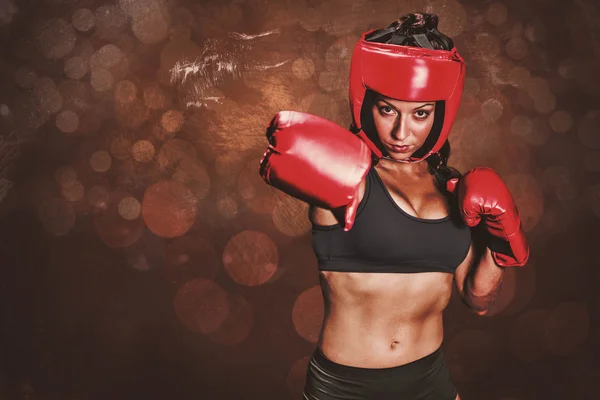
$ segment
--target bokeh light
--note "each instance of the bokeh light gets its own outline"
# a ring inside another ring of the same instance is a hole
[[[178,290],[173,300],[173,305],[176,313],[179,319],[186,327],[192,331],[203,334],[207,334],[216,331],[225,321],[230,311],[229,309],[228,294],[223,288],[213,281],[201,278],[197,278],[181,285]]]
[[[167,238],[172,238],[184,235],[194,224],[197,212],[197,205],[198,201],[190,189],[179,183],[174,181],[161,181],[152,185],[145,191],[142,203],[142,215],[147,227],[157,236]]]
[[[230,239],[224,249],[222,258],[225,269],[229,276],[237,283],[248,286],[254,286],[263,284],[269,280],[275,273],[278,267],[279,257],[277,248],[268,235],[257,231],[247,230],[237,234]]]
[[[304,291],[297,297],[292,310],[292,321],[297,334],[305,340],[311,343],[317,343],[320,330],[323,322],[324,312],[324,304],[320,286],[314,286]]]

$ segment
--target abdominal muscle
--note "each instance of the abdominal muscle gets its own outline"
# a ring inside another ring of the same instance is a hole
[[[432,353],[440,347],[443,337],[442,313],[449,301],[452,289],[452,275],[447,273],[433,272],[405,274],[391,273],[364,273],[321,271],[320,277],[325,305],[325,315],[318,345],[325,356],[332,361],[344,365],[365,368],[386,368],[407,364]]]

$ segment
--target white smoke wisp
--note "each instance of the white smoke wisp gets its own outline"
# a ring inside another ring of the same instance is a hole
[[[199,56],[193,60],[183,59],[175,63],[174,67],[170,71],[170,82],[179,86],[183,92],[184,102],[187,106],[201,107],[218,99],[208,94],[212,89],[216,89],[223,84],[226,79],[242,79],[250,72],[255,70],[262,71],[283,66],[287,61],[270,64],[259,64],[250,60],[255,40],[279,33],[278,29],[253,35],[235,32],[228,35],[228,39],[210,39],[206,40]]]

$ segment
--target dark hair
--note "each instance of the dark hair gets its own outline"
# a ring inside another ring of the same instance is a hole
[[[405,15],[393,22],[386,28],[373,31],[365,37],[366,41],[416,47],[425,47],[437,50],[451,50],[454,46],[452,39],[437,30],[439,19],[437,15],[423,12],[416,12]],[[373,139],[378,137],[373,131],[374,127],[371,114],[365,105],[373,104],[375,93],[367,90],[361,114],[361,124],[366,134]],[[430,171],[433,175],[442,166],[446,166],[450,155],[450,146],[447,139],[437,155],[435,154],[427,158]],[[435,120],[431,131],[440,131],[443,120],[445,108],[445,102],[439,101],[436,104]],[[414,157],[423,157],[427,148],[431,148],[435,143],[436,137],[429,135],[422,148],[415,152]]]
[[[400,19],[393,22],[385,29],[381,29],[370,33],[365,39],[372,42],[387,43],[417,47],[425,47],[416,40],[415,35],[425,35],[432,48],[438,50],[451,50],[454,46],[452,39],[438,30],[439,17],[435,14],[419,12],[403,15]]]

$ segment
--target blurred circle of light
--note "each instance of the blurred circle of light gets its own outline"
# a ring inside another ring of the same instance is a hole
[[[513,38],[509,40],[506,46],[506,52],[509,57],[515,60],[522,60],[527,57],[528,51],[528,46],[526,41],[520,38]]]
[[[96,172],[105,172],[109,170],[112,164],[112,159],[110,155],[107,151],[103,150],[98,150],[91,155],[89,162],[92,169]]]
[[[77,178],[77,173],[75,169],[71,166],[61,166],[55,171],[54,176],[56,182],[62,187],[66,186],[74,182]]]
[[[71,110],[65,110],[57,114],[55,122],[57,127],[61,132],[66,133],[72,133],[76,131],[79,126],[79,119],[78,114]]]
[[[139,201],[134,197],[128,196],[121,199],[118,205],[118,211],[122,218],[129,220],[134,220],[140,217],[141,211],[141,205]]]
[[[71,79],[77,80],[82,78],[88,73],[89,67],[87,61],[82,58],[78,56],[68,58],[65,62],[64,67],[64,71],[66,76]]]
[[[145,105],[151,109],[158,110],[164,108],[166,104],[166,100],[165,95],[163,91],[160,87],[161,86],[153,85],[145,88],[143,93],[144,101]]]
[[[553,130],[558,133],[565,133],[569,131],[573,124],[573,120],[569,112],[562,110],[558,110],[551,115],[549,119],[550,125]]]
[[[491,333],[481,330],[465,330],[459,332],[450,340],[446,354],[448,365],[452,375],[457,382],[473,382],[482,379],[494,371],[502,359],[502,351],[499,343],[496,337]]]
[[[117,137],[112,140],[110,147],[110,153],[115,159],[120,160],[125,160],[131,156],[132,148],[132,144],[131,140],[121,137]]]
[[[317,343],[324,316],[324,302],[320,286],[313,286],[300,294],[294,304],[292,312],[292,321],[298,335],[310,343]]]
[[[285,235],[294,237],[297,236],[301,236],[310,231],[311,227],[311,224],[308,218],[308,204],[283,193],[278,193],[276,202],[272,212],[272,219],[277,230]]]
[[[146,140],[138,140],[132,145],[131,152],[134,160],[141,163],[146,163],[152,161],[155,155],[155,150],[154,146],[150,141]]]
[[[169,33],[169,24],[167,20],[167,16],[162,15],[160,8],[157,7],[153,12],[146,13],[143,17],[133,18],[131,25],[132,30],[137,39],[144,44],[156,44],[161,42],[167,38]]]
[[[276,204],[276,189],[266,184],[258,172],[259,159],[249,161],[244,169],[240,174],[238,178],[238,192],[248,207],[254,212],[264,214],[271,214]]]
[[[108,207],[109,197],[109,190],[107,186],[103,185],[94,185],[87,191],[86,196],[87,203],[96,208],[102,209],[106,209]]]
[[[175,133],[179,131],[184,123],[184,118],[182,113],[177,110],[172,109],[167,111],[162,115],[161,120],[161,127],[166,131],[170,133]]]
[[[213,280],[217,275],[219,268],[219,256],[213,244],[206,237],[196,234],[190,236],[186,235],[168,242],[166,245],[165,258],[165,273],[168,280],[173,283],[178,284],[182,283],[191,279],[200,277]]]
[[[79,181],[76,180],[67,185],[64,185],[61,189],[61,194],[67,201],[72,202],[76,202],[82,199],[85,194],[85,190],[83,184]]]
[[[114,83],[114,78],[111,72],[105,69],[101,68],[96,68],[92,70],[91,79],[91,84],[96,91],[100,92],[104,92],[109,90],[113,87]]]
[[[306,377],[310,356],[305,356],[295,361],[292,365],[289,370],[285,381],[288,392],[292,398],[301,398],[303,394]]]
[[[70,232],[74,225],[76,220],[74,210],[66,200],[58,198],[48,198],[43,200],[37,209],[37,214],[46,232],[54,236],[62,236]]]
[[[529,363],[536,362],[546,354],[543,338],[544,336],[544,329],[551,314],[547,310],[537,309],[530,309],[519,315],[512,323],[509,338],[509,346],[512,356],[522,362]]]
[[[584,160],[584,164],[587,170],[589,171],[596,172],[600,171],[600,151],[598,150],[589,150],[585,152]]]
[[[203,334],[208,334],[215,331],[223,324],[229,313],[229,308],[227,292],[214,282],[206,279],[199,278],[187,282],[181,285],[174,297],[173,302],[175,312],[179,319],[189,330]]]
[[[312,59],[308,57],[303,57],[295,60],[292,65],[292,70],[297,79],[304,80],[311,78],[315,71],[315,67],[314,63]]]
[[[209,334],[208,338],[214,342],[228,346],[234,346],[239,344],[245,340],[249,335],[254,324],[254,313],[251,304],[239,294],[233,293],[228,293],[228,297],[229,313],[221,326]]]
[[[86,8],[82,8],[75,11],[72,16],[72,23],[75,29],[82,32],[86,32],[92,29],[95,24],[95,20],[94,15],[92,11]]]
[[[59,18],[53,18],[44,22],[36,28],[37,32],[36,42],[43,56],[51,60],[57,60],[67,55],[74,49],[77,37],[72,25],[63,19]]]
[[[137,96],[137,89],[134,83],[128,80],[122,80],[116,84],[113,92],[115,101],[119,103],[126,104],[133,102]]]
[[[591,149],[595,150],[600,149],[600,136],[598,128],[600,125],[600,110],[589,110],[585,115],[579,124],[577,133],[579,138],[583,145]]]
[[[505,176],[505,182],[510,190],[518,209],[523,227],[526,232],[531,231],[538,223],[544,211],[544,198],[542,188],[535,177],[529,174],[518,173]]]
[[[15,72],[14,77],[16,84],[20,87],[24,89],[29,89],[33,88],[36,82],[39,78],[37,73],[32,67],[26,66],[20,66]]]
[[[177,182],[171,181],[159,181],[146,189],[142,203],[142,215],[147,227],[157,236],[165,238],[174,238],[184,235],[193,225],[195,221],[197,213],[197,205],[198,201],[190,189]]]
[[[508,17],[508,11],[505,5],[499,2],[493,2],[489,7],[486,16],[487,21],[491,24],[495,26],[499,26],[505,23]]]
[[[588,340],[590,331],[590,316],[587,307],[583,304],[572,302],[563,302],[556,306],[550,313],[550,317],[546,320],[546,324],[544,328],[544,342],[548,350],[553,354],[560,356],[571,356],[577,353],[585,342]]]
[[[485,119],[491,122],[497,121],[502,115],[504,109],[502,103],[498,100],[493,98],[487,100],[482,103],[481,108],[481,113]]]
[[[113,44],[107,44],[99,49],[92,55],[90,60],[91,66],[93,70],[98,69],[109,69],[119,64],[126,56],[120,48]]]
[[[120,192],[116,193],[112,192],[108,205],[105,209],[100,209],[94,215],[94,225],[99,237],[108,247],[115,248],[125,248],[131,246],[140,239],[144,231],[144,224],[142,219],[130,220],[124,220],[118,212],[118,204],[121,198],[131,195],[128,193]]]
[[[248,286],[256,286],[266,283],[275,273],[278,267],[279,257],[277,247],[270,237],[264,233],[251,230],[247,230],[237,234],[229,239],[223,252],[222,259],[225,270],[232,280],[241,285]]]

